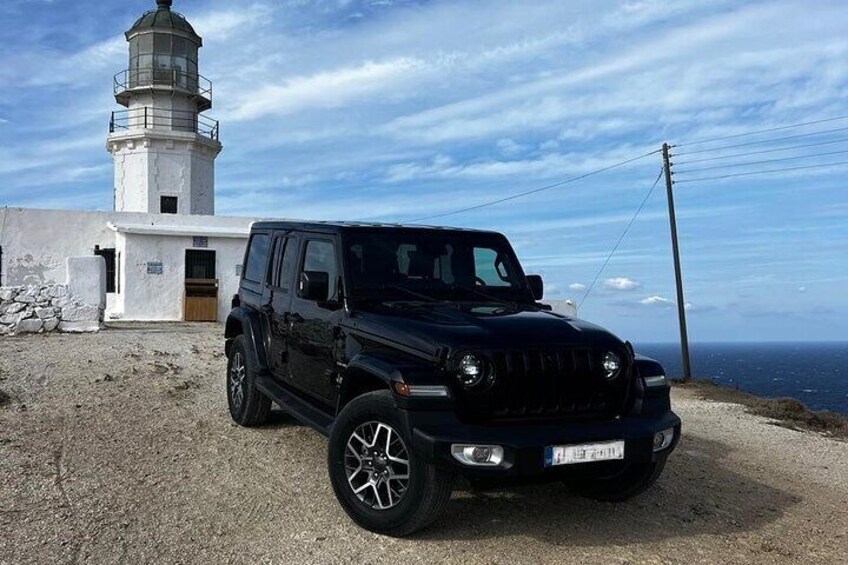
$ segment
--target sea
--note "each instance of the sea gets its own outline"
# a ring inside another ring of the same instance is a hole
[[[710,380],[767,398],[792,397],[814,410],[828,410],[848,415],[848,342],[802,342],[786,343],[771,342],[767,343],[690,343],[690,355],[693,377]],[[633,344],[637,352],[660,361],[670,377],[682,376],[679,344],[661,343]]]

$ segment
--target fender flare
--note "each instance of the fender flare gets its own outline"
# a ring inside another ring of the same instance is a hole
[[[260,373],[269,371],[266,357],[260,317],[254,310],[243,307],[236,307],[228,316],[225,328],[225,352],[228,358],[234,338],[243,334],[247,343],[247,354]]]
[[[394,352],[360,352],[351,359],[345,369],[338,397],[337,411],[341,410],[348,401],[356,395],[358,391],[369,388],[374,389],[383,388],[393,390],[393,383],[399,382],[406,383],[412,382],[426,384],[433,383],[433,368],[428,364],[407,356]],[[363,387],[363,379],[367,383]]]

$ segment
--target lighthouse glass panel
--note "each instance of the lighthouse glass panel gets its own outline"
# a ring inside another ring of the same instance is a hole
[[[197,45],[189,39],[168,33],[142,33],[130,39],[130,58],[128,82],[130,87],[144,86],[154,84],[172,86],[189,90],[196,90],[198,85],[197,68]]]

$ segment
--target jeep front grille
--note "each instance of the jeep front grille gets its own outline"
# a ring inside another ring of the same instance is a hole
[[[493,420],[561,418],[565,417],[578,419],[611,417],[624,412],[629,394],[631,379],[631,363],[625,362],[618,377],[609,381],[605,378],[601,364],[603,351],[588,349],[565,349],[559,350],[495,352],[491,357],[496,373],[496,380],[491,390],[476,399],[468,398],[468,405],[475,405],[483,411],[474,410],[478,416],[486,416]],[[622,359],[630,359],[625,353],[621,352]]]

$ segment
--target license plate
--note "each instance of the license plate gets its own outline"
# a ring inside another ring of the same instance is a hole
[[[625,442],[621,440],[598,443],[559,446],[548,446],[545,450],[545,466],[552,466],[614,460],[620,460],[624,458]]]

